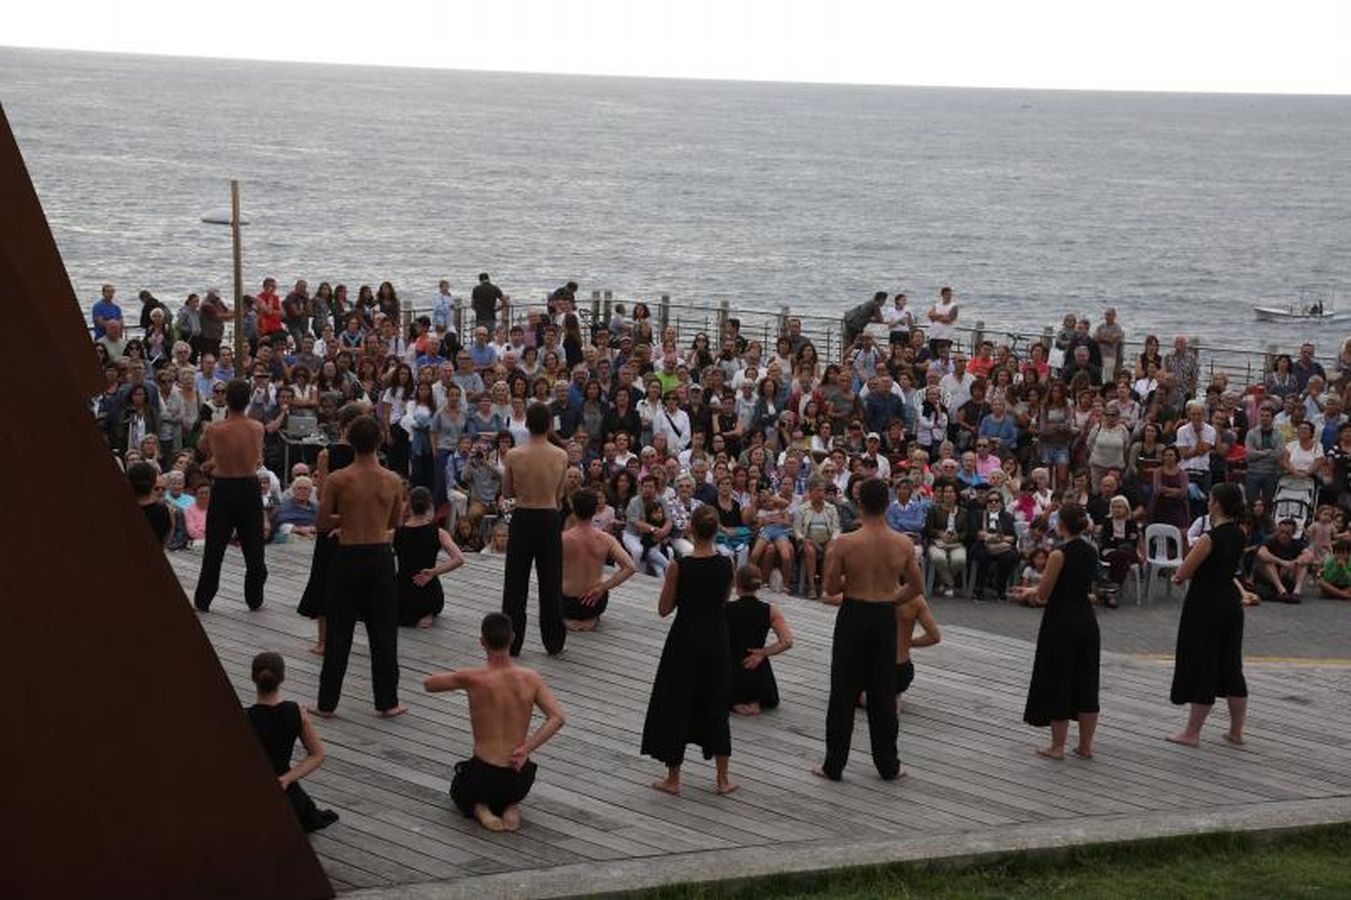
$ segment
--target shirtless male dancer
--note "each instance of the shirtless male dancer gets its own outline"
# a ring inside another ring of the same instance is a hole
[[[465,690],[468,696],[473,738],[473,757],[456,765],[450,789],[451,800],[465,816],[475,818],[490,831],[516,831],[521,821],[519,805],[534,784],[537,766],[529,757],[565,724],[563,711],[540,676],[532,670],[515,665],[508,650],[514,637],[510,620],[503,613],[489,613],[481,623],[481,643],[486,653],[486,667],[428,676],[423,683],[427,692]],[[547,718],[533,735],[527,735],[535,705]]]
[[[523,646],[530,565],[534,561],[538,582],[541,638],[547,653],[554,656],[563,650],[567,634],[561,612],[562,553],[559,503],[563,495],[567,453],[547,440],[551,417],[548,406],[533,402],[525,412],[529,437],[526,443],[509,451],[505,458],[501,496],[516,500],[511,514],[506,551],[502,612],[510,618],[514,635],[510,649],[511,656],[518,656]]]
[[[382,717],[394,717],[406,711],[397,696],[399,670],[397,656],[398,611],[394,556],[391,544],[393,533],[402,520],[404,489],[400,478],[380,465],[375,452],[382,439],[380,425],[369,415],[358,416],[350,425],[346,435],[355,455],[352,463],[326,477],[317,520],[318,530],[339,542],[332,563],[327,610],[327,629],[317,705],[310,711],[324,718],[333,717],[341,692],[357,619],[364,619],[369,646],[375,707]]]
[[[573,525],[562,534],[563,575],[562,580],[562,612],[567,629],[574,631],[593,631],[607,606],[609,592],[630,578],[636,571],[635,563],[617,539],[593,525],[591,521],[598,504],[596,492],[584,488],[571,493],[570,502],[573,513]],[[616,571],[608,580],[602,577],[606,559],[613,559],[617,567]]]
[[[834,628],[831,668],[831,685],[826,724],[827,759],[812,773],[831,780],[840,781],[848,756],[854,723],[854,703],[861,688],[867,692],[867,709],[873,761],[881,777],[888,781],[902,775],[897,750],[898,718],[894,695],[897,653],[897,609],[921,591],[922,579],[912,540],[890,529],[884,518],[889,498],[886,483],[871,477],[859,487],[861,528],[838,537],[827,555],[824,576],[826,593],[844,593]]]
[[[199,612],[207,612],[218,589],[220,572],[226,547],[232,534],[237,531],[246,565],[244,588],[245,601],[251,611],[264,605],[263,588],[267,575],[264,554],[263,511],[257,473],[261,463],[264,431],[262,424],[246,415],[251,389],[243,379],[233,379],[226,386],[227,417],[206,426],[197,447],[205,457],[201,470],[213,477],[205,529],[205,547],[193,604]]]

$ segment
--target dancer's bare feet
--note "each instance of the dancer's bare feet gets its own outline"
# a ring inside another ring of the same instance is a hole
[[[323,656],[325,652],[325,645],[322,643],[315,643],[310,649],[311,653],[316,655]]]
[[[493,814],[489,808],[483,804],[477,804],[474,808],[474,813],[475,817],[484,828],[493,832],[501,832],[506,830],[506,825],[503,819]]]
[[[1241,734],[1235,734],[1231,732],[1225,732],[1223,735],[1224,740],[1235,746],[1244,746],[1245,742]]]
[[[744,704],[734,704],[731,709],[732,713],[742,716],[755,716],[760,714],[761,710],[758,703],[746,703]]]
[[[1092,759],[1094,755],[1091,748],[1079,746],[1073,750],[1074,755],[1082,759]]]
[[[331,719],[336,717],[336,712],[332,710],[325,711],[316,706],[308,706],[307,711],[311,714],[324,719]]]
[[[513,832],[519,830],[521,823],[521,814],[518,805],[513,804],[508,806],[504,811],[501,820],[506,831]]]
[[[716,793],[723,796],[729,795],[739,789],[739,785],[733,783],[729,780],[718,780],[716,787]]]
[[[1053,760],[1064,760],[1064,749],[1055,747],[1054,745],[1040,748],[1036,751],[1039,756]]]
[[[429,614],[418,620],[416,627],[421,628],[428,628],[432,627],[435,618],[430,614]]]
[[[394,718],[407,712],[407,707],[401,703],[395,706],[384,710],[378,710],[379,716],[383,718]]]
[[[669,778],[660,779],[652,783],[652,787],[657,790],[674,796],[679,795],[680,784],[678,779],[673,779]]]
[[[1199,746],[1199,735],[1192,735],[1185,731],[1169,736],[1165,739],[1169,742],[1189,747],[1195,748]]]

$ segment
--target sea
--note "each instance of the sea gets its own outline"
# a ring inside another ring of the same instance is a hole
[[[427,303],[444,276],[465,293],[482,270],[519,301],[536,299],[569,279],[630,302],[670,294],[673,303],[838,313],[881,290],[905,292],[924,309],[942,284],[956,289],[965,316],[999,328],[1039,330],[1071,310],[1097,321],[1108,304],[1117,307],[1128,335],[1186,333],[1208,343],[1251,346],[1315,337],[1329,353],[1351,326],[1256,325],[1251,306],[1295,302],[1301,290],[1336,291],[1351,311],[1351,98],[883,87],[537,75],[115,55],[0,48],[0,94],[80,299],[91,304],[103,282],[113,282],[129,304],[143,287],[171,304],[213,285],[230,290],[230,229],[201,222],[203,214],[228,206],[230,178],[243,181],[245,286],[256,288],[264,276],[356,285],[391,280],[403,298]]]

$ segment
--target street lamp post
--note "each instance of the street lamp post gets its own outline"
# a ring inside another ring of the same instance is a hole
[[[202,221],[209,224],[229,225],[231,230],[233,262],[234,302],[233,312],[234,346],[236,366],[241,366],[245,357],[244,351],[245,343],[243,321],[242,249],[241,226],[246,223],[241,219],[240,189],[240,181],[232,179],[230,183],[231,203],[229,210],[220,210],[203,216]]]
[[[237,366],[242,365],[246,357],[244,353],[245,340],[243,322],[242,254],[240,210],[240,185],[238,180],[231,179],[231,213],[230,217],[233,257],[234,306],[233,310],[234,332],[234,353]]]

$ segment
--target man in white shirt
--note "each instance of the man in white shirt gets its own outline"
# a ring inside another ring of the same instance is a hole
[[[951,287],[941,287],[939,300],[930,309],[927,314],[929,325],[928,333],[931,352],[936,355],[940,345],[949,345],[955,340],[956,334],[955,324],[958,314],[958,306]]]
[[[881,436],[876,432],[869,432],[866,436],[864,458],[874,460],[877,470],[877,477],[885,481],[890,482],[891,469],[889,460],[881,451]]]
[[[678,454],[691,444],[691,424],[688,414],[679,407],[678,393],[673,390],[665,395],[664,409],[653,418],[653,436],[665,435],[668,451]]]
[[[453,331],[455,327],[454,322],[455,300],[451,294],[451,283],[444,279],[439,282],[438,293],[433,297],[431,319],[433,327],[442,326],[447,330]]]
[[[963,354],[959,353],[954,355],[953,364],[953,371],[940,379],[939,384],[944,400],[944,405],[951,416],[971,399],[971,386],[976,378],[970,373],[966,371],[966,360]]]
[[[1192,482],[1200,484],[1204,490],[1209,490],[1210,462],[1210,453],[1216,443],[1216,433],[1214,427],[1205,422],[1205,406],[1201,401],[1189,401],[1186,407],[1187,422],[1176,430],[1175,443],[1181,459],[1180,466],[1188,475]]]

